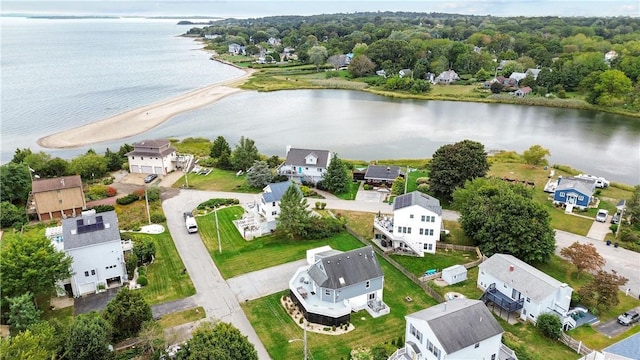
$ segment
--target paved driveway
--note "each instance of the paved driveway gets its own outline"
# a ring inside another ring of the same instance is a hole
[[[227,280],[228,285],[235,294],[239,302],[242,302],[257,299],[287,289],[289,281],[297,269],[303,266],[308,265],[305,258],[302,260],[296,261],[244,274]]]
[[[609,228],[611,225],[610,220],[612,216],[608,216],[607,220],[604,222],[599,222],[594,220],[587,235],[588,239],[589,238],[600,240],[604,240],[607,234],[611,233],[611,230]]]
[[[629,330],[632,326],[624,326],[618,323],[616,318],[611,320],[601,323],[593,327],[598,331],[608,337],[613,337],[621,334]],[[634,326],[638,326],[636,323]]]

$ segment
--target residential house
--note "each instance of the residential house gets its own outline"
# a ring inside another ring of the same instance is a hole
[[[101,288],[108,288],[122,285],[127,280],[127,276],[124,257],[124,250],[131,249],[131,243],[122,242],[117,217],[114,211],[98,213],[93,210],[82,212],[80,217],[63,219],[61,231],[51,231],[47,233],[55,247],[65,252],[73,259],[71,271],[72,277],[65,285],[66,289],[76,297],[95,292]]]
[[[205,39],[210,40],[212,40],[220,37],[223,35],[217,34],[206,34],[204,35]]]
[[[299,268],[289,282],[290,296],[293,302],[297,304],[303,315],[310,322],[330,326],[337,326],[350,322],[350,313],[365,310],[373,317],[378,317],[389,313],[390,309],[383,301],[383,295],[384,275],[373,248],[369,246],[345,252],[336,251],[326,246],[321,248],[313,249],[307,252],[307,265]]]
[[[403,69],[398,72],[400,78],[408,77],[412,77],[412,70],[410,69]]]
[[[448,70],[443,72],[435,78],[435,82],[441,84],[450,84],[460,79],[459,75],[453,70]]]
[[[514,92],[514,95],[518,97],[524,97],[532,92],[532,90],[531,88],[527,86],[519,89]]]
[[[294,185],[301,195],[303,195],[296,184],[290,181],[283,181],[285,182],[271,183],[264,187],[262,192],[255,197],[255,201],[247,205],[246,213],[241,220],[236,221],[236,225],[244,238],[259,236],[269,233],[275,230],[277,226],[277,219],[280,214],[280,204],[282,196],[291,185]]]
[[[496,68],[496,70],[501,71],[504,67],[505,66],[512,60],[501,60]]]
[[[498,76],[495,81],[499,81],[504,86],[513,87],[517,87],[518,83],[518,80],[511,78],[507,78],[502,76]]]
[[[424,253],[436,253],[436,242],[439,241],[442,227],[442,210],[439,200],[423,193],[415,191],[410,193],[398,196],[394,199],[393,210],[393,216],[379,216],[374,218],[374,238],[379,240],[383,247],[391,247],[397,251],[424,257]]]
[[[467,268],[462,265],[453,265],[442,270],[441,274],[442,280],[446,282],[449,285],[451,285],[467,280]]]
[[[366,183],[374,186],[379,186],[384,185],[389,187],[393,184],[394,180],[398,177],[404,177],[404,174],[399,166],[368,165],[366,171],[364,175],[364,179]]]
[[[518,84],[522,79],[526,78],[527,74],[522,72],[513,72],[509,77],[510,79],[514,79]]]
[[[610,64],[611,62],[612,61],[618,57],[618,53],[616,51],[612,50],[606,53],[605,52],[604,59],[605,63]]]
[[[517,359],[516,354],[502,343],[503,329],[485,305],[480,300],[462,299],[454,299],[405,316],[406,325],[405,330],[405,346],[396,351],[389,359],[394,360],[420,360],[473,359],[498,360]]]
[[[281,44],[281,40],[278,38],[273,37],[269,37],[268,41],[267,39],[267,44],[270,46],[276,46]]]
[[[530,68],[526,70],[525,74],[530,75],[532,76],[534,80],[537,80],[537,78],[541,70],[542,69],[534,68]]]
[[[233,43],[228,45],[228,50],[229,54],[234,55],[245,55],[245,46],[235,43]]]
[[[477,286],[484,291],[482,299],[485,303],[492,303],[501,313],[506,312],[508,317],[513,312],[519,313],[522,320],[529,320],[535,322],[540,315],[550,313],[554,314],[561,318],[565,327],[570,328],[575,326],[575,320],[568,315],[571,300],[572,288],[511,255],[497,253],[479,265],[479,272],[477,282]]]
[[[176,149],[172,147],[170,142],[165,139],[155,139],[151,140],[145,140],[133,143],[134,150],[126,154],[128,159],[129,169],[130,173],[139,173],[165,175],[176,169],[176,165],[178,158],[176,153]]]
[[[42,221],[78,216],[86,206],[86,202],[83,190],[82,181],[79,175],[43,179],[37,179],[32,182],[31,201],[31,205],[27,212],[37,214],[39,220]]]
[[[317,150],[293,148],[287,145],[286,150],[286,161],[277,168],[277,174],[288,176],[290,180],[302,182],[316,183],[322,179],[330,163],[332,154],[329,150]]]
[[[559,175],[557,185],[553,197],[553,203],[556,205],[561,205],[567,207],[567,211],[574,209],[572,208],[587,209],[592,200],[595,190],[595,181],[591,179],[584,179],[573,177],[563,178]]]

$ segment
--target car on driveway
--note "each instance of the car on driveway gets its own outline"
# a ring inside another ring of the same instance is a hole
[[[621,213],[617,212],[612,216],[611,223],[614,224],[618,224],[620,220],[620,214]]]
[[[640,321],[640,314],[636,311],[632,310],[626,312],[618,317],[618,322],[622,325],[629,326],[636,322]]]
[[[156,174],[150,174],[144,178],[144,182],[146,183],[150,183],[156,179],[158,175]]]
[[[595,218],[596,221],[601,222],[606,222],[608,215],[608,210],[604,209],[599,209]]]

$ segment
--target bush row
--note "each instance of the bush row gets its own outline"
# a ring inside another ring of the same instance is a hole
[[[212,209],[220,206],[229,205],[236,205],[240,203],[238,199],[224,198],[213,198],[201,203],[197,206],[198,211],[199,210],[203,210]]]

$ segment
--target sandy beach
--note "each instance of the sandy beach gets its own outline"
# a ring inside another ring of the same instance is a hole
[[[237,86],[242,83],[255,71],[251,69],[242,69],[247,72],[242,76],[225,82],[215,84],[172,98],[135,109],[92,123],[75,128],[63,131],[41,138],[36,142],[41,146],[47,148],[74,148],[102,142],[116,140],[139,134],[149,130],[163,123],[178,114],[208,105],[227,96],[241,91]]]

